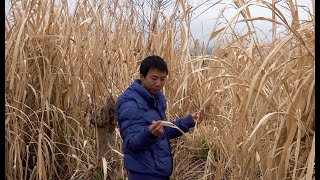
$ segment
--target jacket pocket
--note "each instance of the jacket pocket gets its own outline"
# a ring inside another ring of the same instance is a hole
[[[155,167],[156,169],[158,166],[156,160],[156,156],[155,158],[156,155],[153,150],[153,149],[150,150],[151,152],[152,159]]]

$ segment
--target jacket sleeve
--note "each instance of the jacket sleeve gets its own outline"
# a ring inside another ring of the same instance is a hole
[[[124,103],[119,107],[117,107],[117,112],[118,118],[117,118],[120,129],[120,133],[122,138],[124,142],[124,146],[128,148],[133,152],[137,152],[142,151],[146,149],[152,144],[157,141],[157,136],[154,136],[149,130],[149,125],[143,118],[142,113],[139,113],[138,105],[134,102],[130,101]]]
[[[173,122],[172,123],[179,127],[185,133],[189,131],[189,129],[195,126],[195,123],[191,115],[191,114],[183,118],[177,120]],[[179,130],[172,128],[168,127],[164,127],[167,129],[165,129],[170,139],[176,138],[182,135],[182,134]]]

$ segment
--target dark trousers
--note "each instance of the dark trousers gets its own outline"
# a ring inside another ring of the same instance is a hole
[[[152,175],[148,174],[144,174],[131,171],[128,171],[128,180],[170,180],[169,177],[161,176]]]

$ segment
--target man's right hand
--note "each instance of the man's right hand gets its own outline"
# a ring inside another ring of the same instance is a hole
[[[164,131],[163,126],[160,121],[153,121],[153,122],[149,127],[149,131],[154,135],[158,137],[160,137],[163,133]]]

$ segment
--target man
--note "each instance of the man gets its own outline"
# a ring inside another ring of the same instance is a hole
[[[183,134],[176,129],[168,127],[162,125],[159,120],[166,120],[166,100],[161,91],[165,83],[168,72],[167,64],[160,56],[149,56],[144,59],[140,66],[140,79],[133,82],[117,100],[116,104],[117,120],[120,128],[120,132],[123,143],[124,165],[128,172],[128,176],[129,180],[168,180],[172,173],[173,163],[170,144],[169,140],[180,136]],[[172,122],[185,132],[188,132],[190,128],[194,127],[196,123],[200,123],[202,120],[199,113],[194,113]]]

